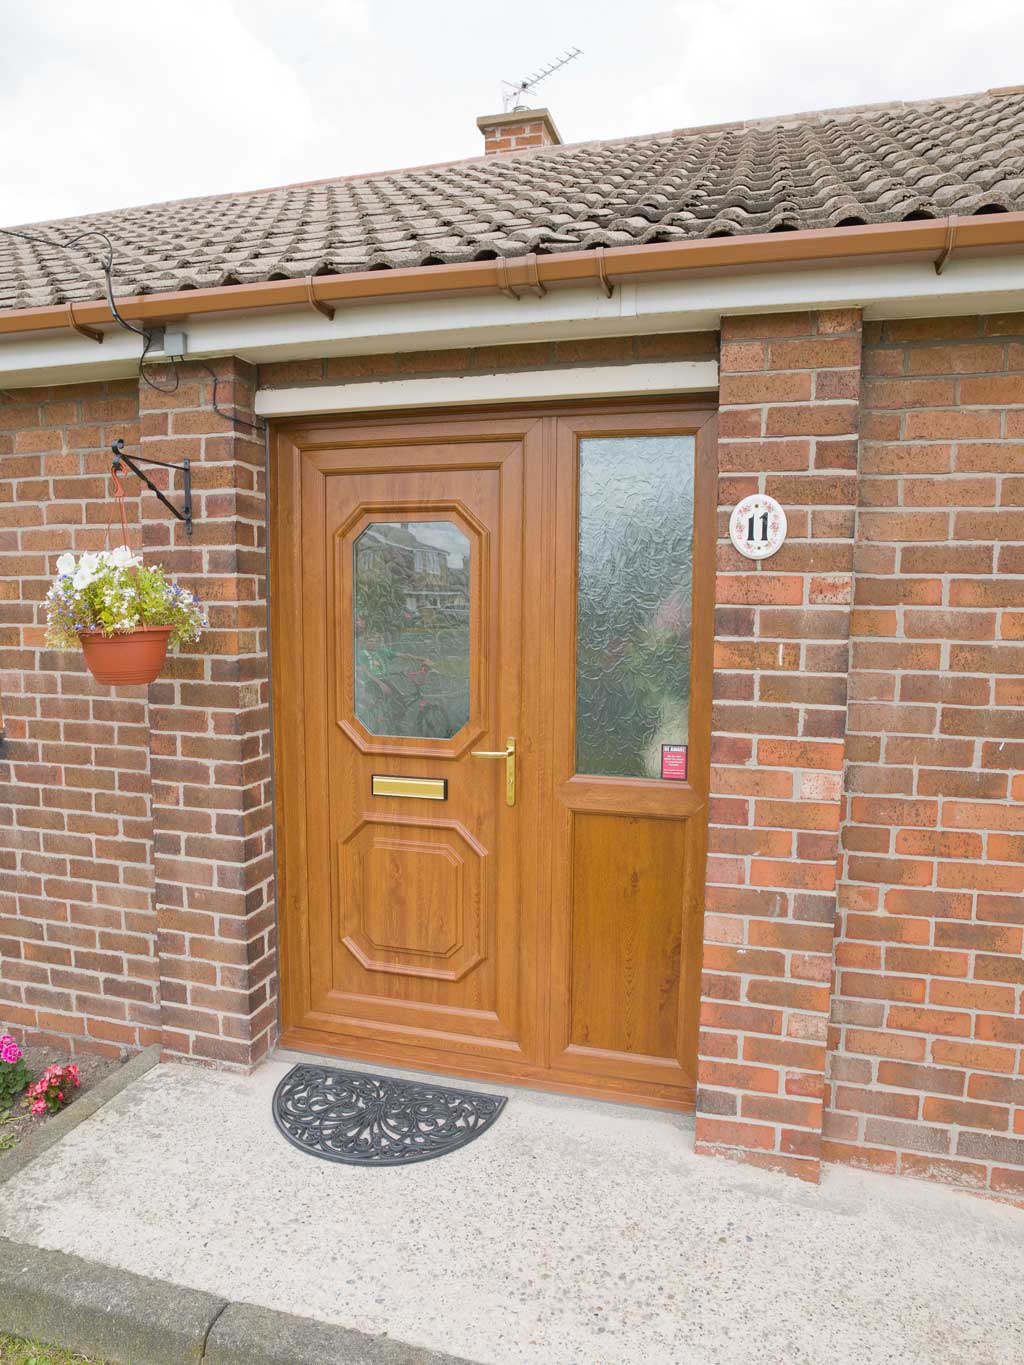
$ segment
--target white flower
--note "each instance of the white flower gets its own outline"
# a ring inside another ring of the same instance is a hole
[[[82,556],[72,580],[74,588],[79,591],[87,587],[103,570],[103,555],[86,552]]]
[[[134,554],[128,546],[124,545],[116,548],[106,555],[107,562],[113,567],[119,569],[127,569],[140,566],[142,562],[141,556]]]
[[[58,558],[56,566],[57,573],[62,576],[71,574],[75,571],[76,563],[74,555],[70,553],[64,553]]]

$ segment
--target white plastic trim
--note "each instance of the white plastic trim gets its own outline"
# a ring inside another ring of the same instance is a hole
[[[550,288],[543,298],[508,299],[499,294],[339,304],[331,321],[308,308],[197,316],[175,324],[187,333],[189,354],[198,358],[234,354],[253,363],[309,358],[514,343],[524,341],[717,329],[723,315],[851,306],[863,308],[865,319],[1024,311],[1024,254],[952,260],[938,277],[930,261],[870,264],[727,274],[722,272],[617,284],[610,299],[595,287]],[[102,347],[66,329],[0,337],[0,388],[132,376],[138,364],[139,338],[108,326]]]
[[[657,394],[683,394],[717,389],[718,367],[715,361],[669,362],[445,377],[409,379],[256,391],[255,411],[263,416],[277,417],[437,406],[459,406],[511,402]]]

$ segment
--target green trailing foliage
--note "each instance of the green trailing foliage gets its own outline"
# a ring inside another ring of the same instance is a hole
[[[80,631],[99,630],[108,637],[147,627],[170,626],[169,648],[198,639],[209,623],[203,606],[191,592],[168,578],[160,566],[148,566],[125,545],[112,551],[86,552],[77,559],[69,552],[57,560],[58,575],[46,596],[48,645],[60,649],[78,648]]]

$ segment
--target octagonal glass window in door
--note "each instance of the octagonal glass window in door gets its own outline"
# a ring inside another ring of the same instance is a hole
[[[471,547],[466,535],[449,521],[374,521],[361,532],[353,546],[354,715],[372,735],[446,739],[456,734],[468,722],[470,709],[470,595]]]

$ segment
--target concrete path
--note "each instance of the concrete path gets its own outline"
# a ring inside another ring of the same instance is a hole
[[[783,1177],[693,1155],[690,1123],[661,1113],[515,1091],[495,1127],[458,1153],[403,1169],[364,1170],[314,1159],[289,1146],[271,1122],[270,1096],[292,1061],[274,1060],[248,1079],[168,1064],[149,1071],[0,1189],[0,1236],[67,1252],[235,1300],[342,1325],[493,1365],[933,1365],[1019,1365],[1024,1349],[1024,1212],[937,1187],[845,1170],[832,1171],[818,1190]]]

